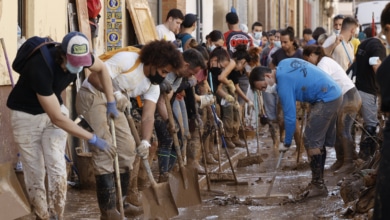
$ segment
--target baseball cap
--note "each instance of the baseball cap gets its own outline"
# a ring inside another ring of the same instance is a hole
[[[184,18],[184,21],[182,23],[183,27],[188,28],[192,26],[197,20],[197,16],[194,14],[188,13],[190,14],[186,14]]]
[[[230,12],[226,14],[226,22],[230,24],[237,24],[239,21],[238,15],[237,14],[233,12]]]
[[[92,62],[91,53],[90,55],[89,46],[89,42],[86,36],[83,34],[79,32],[70,32],[63,38],[61,46],[64,52],[65,51],[66,52],[66,56],[69,63],[73,66],[79,67],[82,66],[91,66]]]

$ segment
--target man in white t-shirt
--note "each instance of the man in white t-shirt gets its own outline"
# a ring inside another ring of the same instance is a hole
[[[122,192],[122,196],[126,198],[129,187],[130,171],[132,170],[136,152],[142,158],[148,158],[150,143],[154,126],[154,114],[160,93],[159,83],[162,82],[169,72],[175,72],[182,68],[184,64],[182,56],[173,43],[161,40],[156,40],[145,45],[141,50],[132,47],[126,51],[122,49],[114,54],[105,61],[113,82],[114,94],[119,112],[119,116],[115,120],[116,139]],[[80,90],[77,94],[76,103],[76,109],[78,114],[82,114],[89,123],[93,130],[97,134],[108,142],[112,144],[112,138],[106,116],[106,103],[104,94],[101,92],[102,84],[99,78],[91,76],[84,81]],[[116,207],[116,194],[114,176],[113,157],[102,151],[91,148],[96,184],[97,196],[102,219],[121,219],[120,214]],[[129,97],[135,98],[138,96],[143,96],[144,102],[143,104],[141,130],[141,143],[136,147],[135,142],[126,118],[124,111],[130,106]],[[124,203],[125,215],[132,217],[136,214],[141,213],[133,213],[139,209],[136,209],[128,203]],[[108,52],[100,57],[106,56],[113,52]]]
[[[184,16],[182,12],[178,9],[171,9],[168,13],[166,19],[166,21],[162,24],[156,26],[156,29],[159,39],[163,39],[167,41],[175,41],[176,39],[175,35],[179,33],[180,29],[180,25],[181,25],[184,19]]]
[[[354,48],[350,41],[355,34],[356,28],[359,26],[355,18],[349,17],[345,17],[342,23],[341,31],[339,35],[332,35],[328,37],[322,45],[324,49],[326,54],[330,56],[340,65],[341,65],[344,70],[347,70],[352,63],[354,59]]]

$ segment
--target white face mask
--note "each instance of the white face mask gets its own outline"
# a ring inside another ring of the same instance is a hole
[[[281,47],[281,41],[274,41],[274,45],[277,47]]]
[[[276,84],[275,82],[272,86],[268,85],[267,86],[267,87],[265,91],[269,93],[277,93],[276,88]]]
[[[258,40],[262,37],[262,32],[254,32],[254,38]]]
[[[68,71],[73,74],[77,74],[83,70],[83,66],[77,67],[76,67],[72,65],[68,62],[67,62],[65,66]]]
[[[246,64],[245,67],[245,71],[249,73],[251,72],[253,68],[248,64]]]
[[[334,30],[334,32],[337,36],[338,35],[340,34],[340,30]]]
[[[216,47],[213,43],[209,48],[210,52],[214,50]]]

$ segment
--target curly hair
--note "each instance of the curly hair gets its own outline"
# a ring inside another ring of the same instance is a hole
[[[250,48],[249,48],[248,52],[249,56],[250,60],[249,58],[248,64],[251,66],[258,66],[260,63],[260,57],[261,49],[258,47],[252,47]]]
[[[173,71],[181,69],[183,67],[184,63],[182,55],[175,45],[171,42],[164,40],[156,40],[150,42],[141,48],[140,57],[141,62],[145,65],[152,65],[158,68],[165,67],[171,64]]]

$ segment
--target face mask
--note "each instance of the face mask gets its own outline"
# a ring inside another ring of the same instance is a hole
[[[262,32],[254,32],[254,38],[258,40],[259,39],[262,37]]]
[[[67,62],[65,66],[68,71],[73,74],[77,74],[83,70],[83,66],[77,67],[76,67],[72,65],[68,62]]]
[[[211,72],[213,76],[217,76],[221,74],[222,70],[221,68],[217,67],[211,67],[210,69],[210,73]]]
[[[157,85],[161,83],[165,78],[166,77],[163,77],[159,74],[157,70],[156,71],[154,75],[152,75],[150,74],[148,78],[149,78],[149,79],[153,85]]]
[[[248,64],[246,64],[245,67],[245,71],[249,73],[252,71],[252,67]]]
[[[266,90],[265,91],[269,93],[277,93],[276,90],[276,86],[275,82],[272,86],[268,85],[267,86]]]
[[[214,50],[216,47],[213,43],[209,48],[210,52]]]
[[[338,35],[340,34],[340,30],[334,30],[334,32],[337,36]]]
[[[281,41],[274,41],[274,45],[277,47],[281,47]]]

